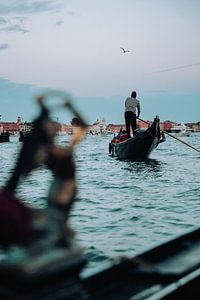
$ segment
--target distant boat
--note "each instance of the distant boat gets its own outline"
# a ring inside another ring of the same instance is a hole
[[[9,142],[10,140],[10,133],[8,132],[1,132],[0,135],[0,143],[5,142]]]
[[[176,134],[178,136],[190,136],[191,132],[191,129],[188,127],[182,122],[182,123],[172,126],[171,129],[167,130],[168,132]]]
[[[101,121],[97,120],[92,126],[92,127],[89,132],[90,134],[95,135],[99,135],[104,136],[110,133],[110,130],[107,129],[106,122],[104,118]]]
[[[20,131],[19,134],[19,142],[24,142],[24,141],[26,137],[30,132],[31,131]]]
[[[120,159],[144,159],[148,158],[149,154],[158,146],[158,144],[165,141],[165,137],[164,134],[161,134],[159,122],[159,118],[157,115],[152,124],[148,129],[144,130],[138,130],[132,138],[126,139],[122,141],[118,140],[113,139],[109,144],[109,152],[112,156],[116,156]]]
[[[57,132],[56,136],[65,136],[67,133],[63,131],[58,131],[60,132]]]

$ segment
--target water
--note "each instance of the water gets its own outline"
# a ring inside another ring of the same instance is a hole
[[[70,222],[77,232],[77,239],[84,248],[89,260],[87,271],[94,270],[117,256],[133,256],[147,249],[200,225],[200,195],[199,178],[200,154],[183,144],[167,136],[166,142],[161,144],[151,155],[149,160],[140,162],[126,161],[120,161],[108,155],[108,146],[111,136],[104,137],[88,135],[76,150],[75,158],[77,167],[77,180],[79,189],[76,203],[71,213]],[[45,197],[52,177],[47,170],[41,169],[37,171],[20,186],[18,191],[21,197],[32,206],[39,207],[45,207]],[[12,168],[21,144],[13,136],[10,143],[0,144],[0,161],[1,165],[0,172],[0,185],[2,186]],[[193,133],[190,137],[182,139],[200,150],[200,133]],[[69,136],[59,137],[59,142],[64,145]]]

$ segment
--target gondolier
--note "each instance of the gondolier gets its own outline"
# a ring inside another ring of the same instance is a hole
[[[125,103],[125,118],[126,130],[128,138],[130,138],[131,137],[130,132],[130,126],[131,126],[133,134],[136,128],[136,117],[139,117],[140,113],[140,101],[136,98],[137,96],[136,92],[134,90],[131,94],[131,97],[126,98]],[[136,114],[137,111],[137,116]]]

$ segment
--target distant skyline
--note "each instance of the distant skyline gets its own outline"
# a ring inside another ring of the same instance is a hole
[[[13,120],[20,114],[24,119],[31,120],[35,115],[37,110],[32,98],[42,90],[48,88],[65,90],[71,94],[89,122],[93,122],[104,117],[108,122],[117,123],[124,123],[124,102],[126,97],[130,95],[132,90],[136,90],[141,103],[141,119],[152,119],[157,113],[160,117],[161,121],[172,120],[179,122],[196,122],[200,120],[200,39],[199,34],[200,22],[199,18],[200,0],[170,0],[166,1],[158,0],[103,0],[99,1],[85,0],[56,0],[0,0],[0,99],[2,120]],[[124,54],[121,48],[131,51]]]

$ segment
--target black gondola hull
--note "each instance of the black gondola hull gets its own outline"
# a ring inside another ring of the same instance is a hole
[[[149,250],[133,258],[124,258],[119,262],[108,268],[89,277],[84,280],[85,287],[92,300],[108,299],[113,300],[119,299],[120,300],[128,299],[141,300],[150,299],[158,300],[171,299],[169,300],[185,299],[200,300],[200,291],[199,287],[200,283],[200,228],[167,242]]]
[[[117,145],[115,145],[115,152],[116,156],[120,159],[143,159],[147,158],[150,154],[157,146],[158,142],[158,137],[154,138],[148,135],[149,136],[147,136],[143,138],[138,137],[130,139]]]
[[[57,259],[51,263],[41,267],[36,259],[36,267],[34,264],[34,259],[27,265],[23,263],[21,265],[6,265],[4,261],[0,262],[0,298],[16,300],[21,299],[41,299],[45,300],[64,299],[97,300],[105,299],[112,300],[138,299],[143,300],[148,299],[161,300],[187,299],[200,300],[200,227],[177,238],[164,243],[145,252],[137,256],[120,258],[104,269],[89,276],[83,276],[80,273],[86,262],[85,257],[69,255],[60,255],[62,259]],[[55,250],[51,249],[54,258],[55,256]]]
[[[159,122],[159,118],[157,116],[154,120],[154,121],[150,127],[146,130],[137,132],[134,137],[128,139],[121,142],[111,142],[109,145],[109,151],[112,156],[116,156],[120,159],[144,159],[148,158],[150,154],[158,145],[161,141],[161,135]]]

